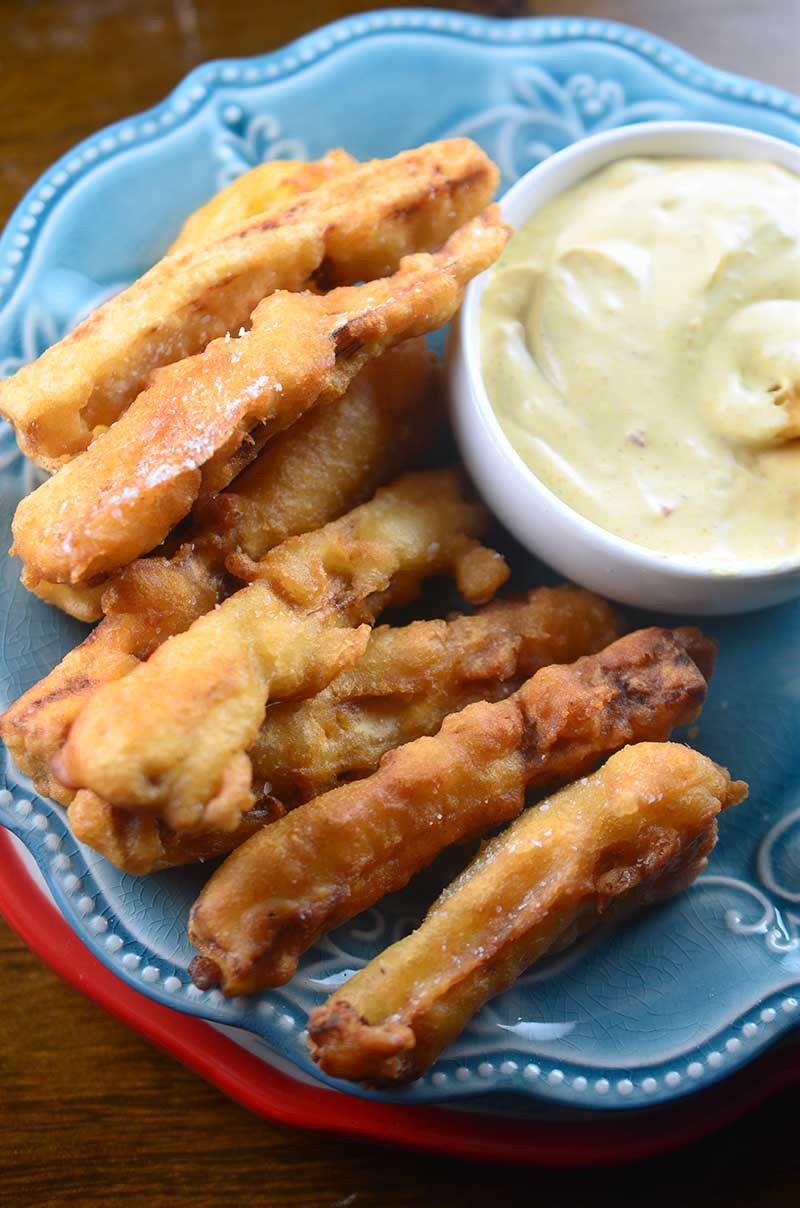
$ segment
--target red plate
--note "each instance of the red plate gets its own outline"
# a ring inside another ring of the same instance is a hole
[[[90,953],[30,875],[9,834],[0,829],[0,911],[29,947],[68,983],[253,1112],[281,1123],[403,1146],[448,1156],[534,1165],[611,1165],[650,1156],[698,1139],[740,1117],[779,1090],[800,1084],[800,1043],[775,1048],[753,1066],[692,1098],[648,1111],[583,1114],[580,1119],[550,1122],[465,1110],[375,1103],[298,1081],[280,1072],[211,1026],[153,1002],[122,982]]]

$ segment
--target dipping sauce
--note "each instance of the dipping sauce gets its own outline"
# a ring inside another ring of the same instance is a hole
[[[513,236],[487,282],[480,317],[482,372],[490,401],[513,447],[541,481],[570,506],[609,531],[654,550],[730,570],[736,565],[788,557],[800,551],[800,408],[800,176],[767,162],[686,159],[627,159],[603,169],[549,203]]]

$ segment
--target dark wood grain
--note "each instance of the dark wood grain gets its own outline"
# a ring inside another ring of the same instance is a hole
[[[389,1208],[414,1205],[540,1205],[544,1208],[645,1204],[650,1208],[723,1204],[728,1208],[788,1208],[797,1204],[800,1173],[792,1104],[785,1095],[718,1137],[668,1159],[611,1172],[574,1174],[527,1172],[429,1159],[291,1130],[255,1118],[64,986],[0,923],[0,1204],[28,1208],[54,1205],[113,1208],[126,1203],[168,1208],[265,1205],[271,1208]],[[268,50],[336,16],[376,6],[301,0],[0,0],[0,221],[46,165],[93,129],[157,102],[191,67],[209,58]],[[795,0],[615,0],[526,3],[454,6],[515,15],[527,10],[609,16],[643,25],[726,67],[796,88],[800,7]]]
[[[3,973],[0,1031],[0,1203],[17,1208],[110,1208],[129,1203],[149,1208],[251,1208],[404,1208],[408,1206],[478,1208],[497,1203],[506,1208],[577,1208],[646,1203],[647,1208],[796,1208],[800,1163],[793,1139],[794,1104],[785,1095],[725,1133],[672,1157],[615,1171],[573,1173],[507,1170],[499,1167],[433,1159],[292,1130],[254,1117],[60,983],[0,921],[0,967]]]

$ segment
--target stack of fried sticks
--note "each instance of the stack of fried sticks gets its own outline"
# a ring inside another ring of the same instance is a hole
[[[610,907],[669,892],[696,873],[714,841],[716,814],[745,793],[705,757],[663,740],[700,711],[713,663],[713,646],[695,630],[648,629],[620,638],[620,621],[605,602],[569,585],[490,602],[509,574],[501,555],[480,543],[489,521],[456,469],[432,469],[444,427],[440,372],[421,338],[453,317],[469,280],[496,260],[509,234],[490,200],[498,181],[495,167],[471,141],[457,138],[360,166],[342,151],[311,164],[268,164],[251,171],[190,218],[170,252],[145,275],[0,388],[0,406],[29,458],[55,473],[19,505],[12,532],[26,587],[80,619],[100,621],[87,639],[5,713],[0,728],[11,755],[40,791],[64,805],[75,836],[133,875],[228,854],[191,912],[197,985],[240,995],[285,982],[316,939],[402,885],[443,850],[520,816],[527,798],[567,784],[486,846],[411,936],[387,952],[313,1013],[308,1031],[315,1059],[332,1075],[381,1083],[418,1077],[477,1008],[546,951],[566,943]],[[383,609],[415,599],[425,578],[448,574],[474,613],[372,629]]]

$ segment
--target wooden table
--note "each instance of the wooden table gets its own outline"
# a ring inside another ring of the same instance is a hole
[[[731,1208],[788,1208],[800,1199],[800,1175],[794,1106],[785,1095],[721,1135],[667,1159],[606,1173],[523,1172],[431,1159],[294,1131],[256,1119],[60,983],[0,921],[0,1204],[22,1208],[56,1205],[107,1206],[135,1203],[145,1208],[267,1205],[276,1208],[386,1208],[409,1205],[540,1205],[544,1208],[647,1202],[649,1208],[718,1204]],[[188,69],[209,58],[268,50],[332,18],[376,5],[323,0],[84,0],[4,0],[0,8],[0,220],[4,220],[24,190],[53,159],[91,131],[159,100]],[[712,62],[798,89],[799,0],[594,0],[533,3],[456,6],[511,15],[569,13],[611,17],[648,27]]]

